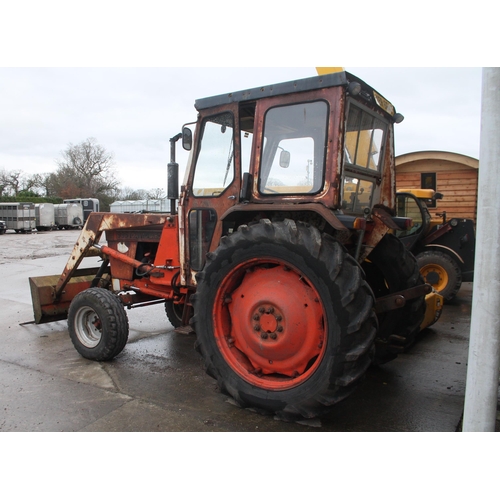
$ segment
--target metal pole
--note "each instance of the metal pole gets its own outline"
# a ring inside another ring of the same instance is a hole
[[[467,376],[466,383],[463,432],[495,431],[495,426],[499,380],[500,340],[500,225],[498,221],[500,210],[500,185],[498,173],[500,166],[500,68],[483,68],[482,77],[482,95],[480,152],[475,267]]]

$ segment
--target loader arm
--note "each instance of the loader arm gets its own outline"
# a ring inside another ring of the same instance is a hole
[[[169,214],[124,214],[93,212],[89,216],[76,242],[65,266],[61,274],[53,276],[29,277],[35,320],[36,324],[60,320],[66,318],[70,302],[80,291],[90,287],[98,272],[102,272],[98,268],[78,269],[85,257],[103,256],[107,260],[107,256],[94,245],[98,244],[103,232],[119,229],[140,228],[155,225],[162,225],[171,218]]]

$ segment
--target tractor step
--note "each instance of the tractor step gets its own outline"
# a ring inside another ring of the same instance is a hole
[[[190,325],[184,325],[186,326],[182,326],[175,328],[175,332],[180,334],[187,335],[193,334],[195,333],[193,329]]]

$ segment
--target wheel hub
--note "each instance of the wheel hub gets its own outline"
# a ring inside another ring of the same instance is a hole
[[[261,332],[261,338],[265,339],[269,338],[273,340],[277,340],[277,332],[283,332],[282,320],[283,320],[282,314],[276,312],[275,307],[269,304],[261,305],[253,316],[253,329],[258,332]]]
[[[99,317],[91,307],[81,307],[78,311],[75,317],[75,328],[77,337],[84,346],[88,348],[94,348],[99,344],[102,334],[102,324]]]
[[[430,264],[422,267],[420,270],[421,275],[424,277],[425,282],[430,284],[439,292],[445,289],[448,284],[448,275],[445,269],[440,266],[436,264]]]

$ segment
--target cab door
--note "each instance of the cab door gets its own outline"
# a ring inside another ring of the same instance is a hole
[[[398,236],[404,244],[407,249],[411,251],[427,232],[430,221],[430,215],[415,196],[409,193],[397,193],[396,197],[397,203],[397,217],[408,217],[412,219],[412,226],[406,230],[396,231],[396,236]]]
[[[185,222],[184,239],[184,264],[183,275],[187,285],[196,285],[195,274],[204,268],[207,253],[218,245],[222,232],[221,215],[238,201],[240,185],[240,144],[238,126],[238,105],[231,105],[205,111],[198,120],[192,161],[183,198],[183,217]]]

